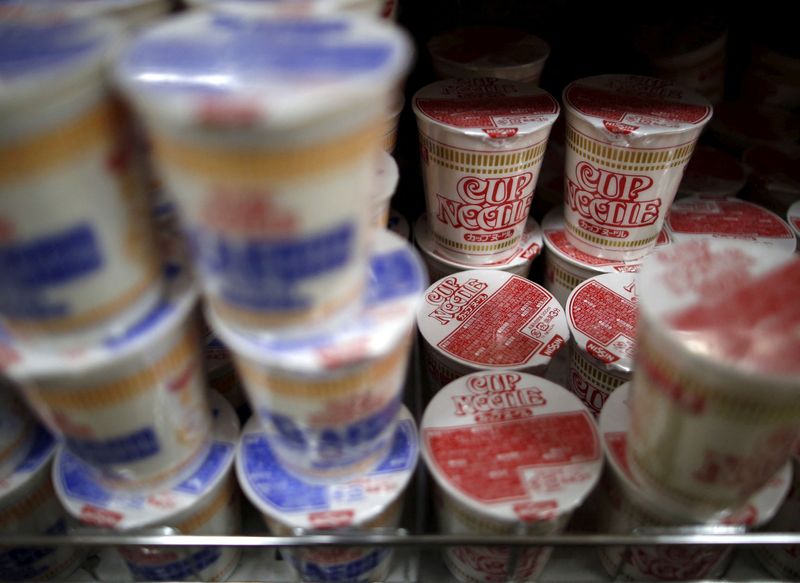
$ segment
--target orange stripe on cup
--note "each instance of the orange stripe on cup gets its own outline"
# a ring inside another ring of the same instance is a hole
[[[231,474],[225,478],[225,483],[213,499],[207,504],[205,508],[193,516],[175,526],[179,532],[183,534],[192,534],[204,525],[220,511],[225,505],[229,504],[231,500],[236,493],[236,486]]]

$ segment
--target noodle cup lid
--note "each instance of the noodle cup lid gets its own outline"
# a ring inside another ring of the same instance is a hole
[[[25,488],[44,466],[51,461],[55,453],[58,443],[43,426],[37,425],[29,451],[10,475],[0,481],[0,504],[6,496],[8,496]]]
[[[158,492],[141,494],[134,492],[109,489],[102,485],[99,473],[64,447],[59,449],[53,467],[53,483],[59,499],[70,514],[86,524],[123,531],[152,526],[177,526],[169,523],[181,514],[190,510],[227,476],[234,460],[236,443],[239,436],[239,421],[230,404],[216,392],[209,393],[212,410],[213,424],[213,440],[200,466],[180,484]]]
[[[800,314],[796,295],[800,285],[800,257],[789,258],[783,249],[734,240],[696,239],[675,244],[655,252],[646,258],[639,276],[640,318],[646,320],[649,330],[690,358],[708,374],[710,364],[718,374],[729,378],[752,374],[763,380],[768,377],[772,387],[783,387],[791,394],[796,393],[800,362]]]
[[[641,259],[626,261],[595,257],[577,249],[568,241],[562,208],[556,208],[547,213],[543,221],[544,242],[547,250],[567,264],[585,271],[597,273],[613,273],[617,272],[630,273],[638,272],[641,265]],[[663,229],[659,235],[656,242],[657,247],[670,244],[671,240],[667,232]]]
[[[576,345],[590,356],[600,366],[626,373],[632,373],[637,321],[638,315],[637,274],[609,273],[590,278],[579,284],[570,294],[566,303],[566,310],[571,335]]]
[[[481,265],[479,269],[489,269],[510,270],[531,263],[540,253],[542,249],[542,231],[539,225],[533,218],[529,217],[526,222],[520,243],[514,255],[504,261],[491,264]],[[439,263],[446,265],[454,271],[462,271],[472,269],[476,266],[458,262],[441,255],[429,229],[427,215],[423,214],[417,220],[414,227],[415,240],[424,255]]]
[[[800,199],[790,206],[787,213],[787,219],[790,226],[796,237],[800,239]]]
[[[254,506],[263,514],[289,527],[309,529],[324,529],[362,526],[381,514],[401,496],[414,474],[418,457],[418,438],[416,426],[409,411],[402,406],[390,451],[378,467],[361,477],[337,483],[325,484],[309,483],[289,472],[280,465],[269,443],[270,436],[257,419],[253,417],[246,426],[239,444],[236,459],[237,476],[243,491]]]
[[[679,186],[679,192],[701,196],[734,196],[745,186],[746,178],[744,167],[738,160],[731,155],[721,150],[707,146],[702,145],[695,148],[691,158],[684,171],[683,177]]]
[[[456,28],[435,36],[428,42],[428,50],[434,59],[465,69],[477,71],[486,69],[497,70],[513,69],[528,66],[548,58],[550,51],[549,45],[542,39],[519,29],[488,26]]]
[[[437,392],[425,410],[421,425],[422,456],[436,482],[447,495],[478,514],[506,523],[552,521],[576,508],[588,496],[600,477],[603,456],[596,424],[590,412],[575,395],[557,384],[536,376],[512,371],[480,371],[455,380]]]
[[[636,480],[630,469],[627,459],[627,447],[628,433],[631,422],[628,402],[631,396],[630,383],[625,383],[613,391],[604,405],[599,417],[600,434],[607,462],[611,467],[617,480],[620,480],[627,491],[634,493],[638,503],[663,516],[670,516],[673,521],[680,521],[681,510],[672,503],[661,498],[654,498],[652,493],[641,486]],[[714,521],[719,524],[744,525],[755,527],[764,525],[776,514],[787,494],[792,481],[792,464],[788,461],[768,483],[754,494],[744,506]]]
[[[524,278],[504,271],[481,270],[461,271],[445,277],[429,287],[417,312],[417,325],[426,342],[448,358],[472,369],[504,369],[545,367],[569,339],[569,331],[563,307],[553,295],[543,287]]]
[[[427,282],[425,268],[419,255],[407,241],[384,229],[377,230],[372,245],[367,286],[363,305],[358,313],[341,325],[308,330],[302,335],[292,336],[270,333],[255,333],[236,330],[225,324],[210,308],[206,309],[207,318],[212,328],[226,345],[236,353],[266,365],[286,370],[326,372],[387,354],[406,338],[413,327],[414,317]]]
[[[502,139],[531,134],[552,126],[558,116],[560,109],[557,101],[546,91],[524,83],[493,78],[455,79],[439,81],[422,88],[413,96],[412,105],[416,116],[448,129],[483,139]]]
[[[762,245],[768,245],[784,250],[787,257],[794,253],[796,245],[796,239],[789,225],[776,214],[756,204],[738,199],[717,200],[698,198],[687,198],[674,201],[665,220],[665,226],[675,242],[701,237],[727,239],[736,239]]]
[[[375,180],[375,184],[373,188],[373,200],[377,202],[389,201],[394,194],[399,181],[399,170],[396,161],[391,155],[384,151],[378,152],[378,159]]]
[[[334,115],[354,103],[381,97],[404,76],[411,64],[413,49],[407,34],[395,25],[375,19],[344,14],[312,15],[276,18],[267,15],[217,11],[193,11],[148,28],[127,47],[117,62],[115,76],[118,83],[148,113],[171,124],[198,122],[208,126],[288,128],[307,125],[319,116]]]
[[[704,96],[669,81],[634,75],[601,75],[572,81],[563,91],[563,100],[569,110],[596,129],[609,136],[647,136],[680,132],[700,128],[711,119],[712,106]]]

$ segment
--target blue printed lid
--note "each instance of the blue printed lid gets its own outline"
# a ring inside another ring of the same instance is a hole
[[[330,370],[386,355],[406,337],[413,326],[416,311],[427,284],[427,276],[421,258],[409,243],[393,233],[380,229],[373,242],[365,301],[358,314],[337,328],[321,328],[300,336],[287,337],[279,334],[259,334],[242,332],[227,325],[210,309],[206,308],[207,320],[220,339],[234,351],[259,362],[285,370],[316,371]]]
[[[53,469],[53,482],[59,500],[71,515],[86,523],[109,527],[122,531],[139,528],[157,526],[176,526],[168,523],[201,501],[227,476],[232,466],[240,427],[239,422],[230,404],[215,391],[209,393],[213,419],[213,440],[201,465],[184,481],[170,489],[154,493],[139,494],[128,491],[115,491],[102,486],[100,473],[63,447],[57,453]]]
[[[236,454],[236,470],[239,484],[251,503],[266,516],[291,528],[321,529],[333,525],[359,527],[378,516],[401,496],[414,473],[419,453],[417,429],[410,412],[403,406],[398,416],[398,423],[389,453],[377,468],[364,476],[340,483],[326,484],[309,483],[285,470],[280,464],[269,444],[269,435],[255,416],[246,425]]]
[[[19,463],[11,475],[0,481],[0,506],[2,506],[3,499],[22,489],[41,471],[43,467],[51,461],[56,448],[57,442],[43,426],[37,425],[34,436],[27,454],[23,460]]]
[[[267,125],[277,127],[307,124],[321,115],[332,114],[357,103],[369,103],[395,86],[411,65],[412,47],[406,33],[392,24],[350,15],[325,15],[275,19],[260,15],[198,10],[151,28],[130,45],[117,63],[115,76],[121,86],[147,114],[174,124],[198,120],[205,125]]]

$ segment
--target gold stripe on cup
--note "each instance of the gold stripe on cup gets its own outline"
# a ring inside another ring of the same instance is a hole
[[[420,138],[423,147],[427,150],[429,159],[436,164],[454,170],[469,173],[498,174],[512,173],[530,168],[536,165],[543,159],[546,146],[546,141],[541,142],[533,147],[516,152],[492,154],[474,152],[444,145],[421,133]]]
[[[459,249],[463,251],[470,251],[475,252],[497,251],[517,246],[521,239],[521,235],[503,241],[498,243],[484,245],[476,244],[465,244],[448,239],[432,231],[433,238],[438,242],[447,247]]]
[[[629,379],[611,374],[605,371],[599,366],[594,364],[585,356],[583,350],[573,345],[572,356],[572,365],[579,373],[582,376],[593,382],[595,387],[603,391],[608,395],[616,388],[620,385],[628,381]]]

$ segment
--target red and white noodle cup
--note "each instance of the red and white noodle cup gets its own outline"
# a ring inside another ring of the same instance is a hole
[[[619,387],[609,399],[599,418],[601,437],[607,460],[606,471],[596,500],[599,511],[599,527],[602,532],[628,534],[641,527],[679,527],[698,523],[685,516],[679,508],[651,493],[638,482],[629,469],[627,461],[628,433],[631,421],[628,405],[630,387],[626,384]],[[717,545],[699,545],[695,546],[664,546],[600,547],[599,554],[601,562],[610,575],[635,581],[717,579],[723,575],[733,551],[733,547]],[[723,520],[711,521],[705,525],[741,525],[749,528],[762,526],[775,515],[786,495],[792,480],[792,467],[788,462],[778,470],[769,481],[734,512]]]
[[[417,117],[429,227],[440,253],[460,263],[476,266],[504,261],[514,255],[520,242],[529,213],[550,130],[559,113],[559,106],[554,98],[542,90],[511,81],[483,78],[440,81],[418,91],[413,98],[413,108]]]
[[[640,308],[633,379],[629,459],[633,473],[643,486],[685,508],[685,514],[700,522],[722,517],[744,504],[759,489],[790,459],[793,445],[800,436],[800,306],[795,298],[800,281],[800,258],[787,259],[783,250],[736,241],[700,239],[670,246],[646,259],[639,277]]]
[[[800,579],[800,545],[767,546],[755,547],[753,553],[760,563],[772,574],[778,579],[789,580],[795,580]],[[800,461],[796,453],[792,463],[794,474],[790,491],[788,496],[774,518],[768,525],[769,530],[775,532],[797,532],[800,527]]]
[[[557,533],[563,529],[573,512],[591,492],[600,477],[603,458],[595,421],[584,405],[563,387],[539,377],[514,371],[480,371],[459,379],[444,387],[427,406],[421,424],[421,453],[436,486],[436,503],[440,531],[449,534],[517,534],[540,535]],[[456,579],[465,583],[535,580],[547,562],[551,549],[546,547],[531,547],[518,549],[473,547],[450,547],[444,550],[444,560]]]
[[[417,311],[417,323],[422,339],[422,354],[430,388],[433,392],[455,379],[480,370],[514,370],[543,375],[554,356],[565,346],[570,336],[564,310],[555,297],[542,287],[524,278],[503,271],[471,270],[456,273],[439,280],[427,289]]]
[[[571,337],[571,359],[569,377],[569,389],[581,399],[597,417],[611,393],[620,385],[629,380],[632,372],[636,325],[638,312],[637,275],[626,273],[610,273],[593,277],[579,284],[571,293],[565,306]]]
[[[564,214],[568,240],[578,249],[592,256],[621,260],[639,259],[651,251],[659,235],[667,211],[672,202],[699,135],[711,117],[712,107],[704,97],[667,81],[632,75],[603,75],[574,81],[565,88],[563,96],[567,125],[567,144],[565,168]]]
[[[695,150],[686,168],[678,189],[678,196],[697,196],[703,198],[723,198],[734,197],[744,188],[746,181],[746,175],[743,165],[731,155],[721,150],[700,144]]]
[[[791,229],[795,236],[797,241],[797,248],[800,249],[800,200],[799,200],[791,205],[787,213],[787,219]]]

